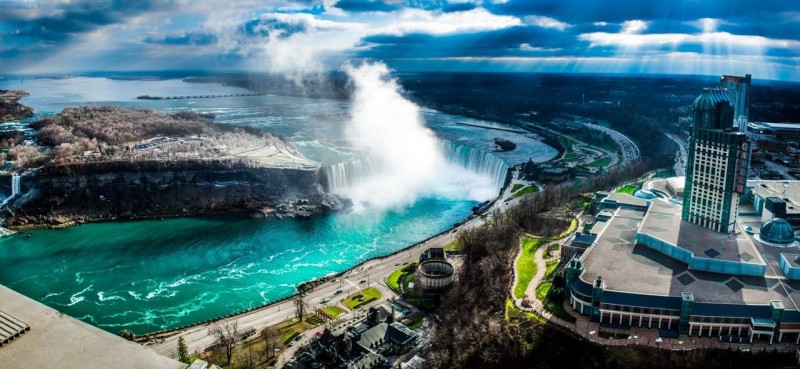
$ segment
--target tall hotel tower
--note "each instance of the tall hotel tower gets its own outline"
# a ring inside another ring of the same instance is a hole
[[[741,132],[746,132],[747,124],[749,120],[749,107],[750,97],[751,75],[747,73],[744,77],[723,75],[720,79],[720,87],[726,89],[731,99],[733,110],[733,125]]]
[[[746,188],[747,164],[750,143],[745,133],[737,131],[733,125],[735,111],[728,91],[721,89],[704,89],[703,93],[694,101],[693,120],[688,147],[688,161],[682,213],[682,219],[715,231],[725,233],[733,232],[736,218],[739,198]]]

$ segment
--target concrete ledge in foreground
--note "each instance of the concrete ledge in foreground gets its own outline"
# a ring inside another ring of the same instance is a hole
[[[70,317],[0,285],[0,310],[29,325],[31,329],[0,348],[0,366],[5,369],[52,368],[79,368],[90,369],[94,368],[137,369],[181,369],[187,366],[177,361],[160,355],[139,345]]]

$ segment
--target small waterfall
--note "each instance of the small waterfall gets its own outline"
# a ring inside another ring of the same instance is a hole
[[[355,159],[333,165],[326,168],[326,172],[328,184],[328,191],[334,193],[341,191],[357,183],[372,174],[374,170],[372,163],[369,159]]]
[[[19,194],[21,191],[21,176],[17,174],[13,174],[12,177],[12,187],[11,185],[12,192],[10,196],[12,198]]]
[[[445,156],[449,162],[460,165],[473,172],[492,178],[493,182],[498,189],[502,188],[505,182],[509,167],[503,160],[489,152],[450,142],[443,142],[442,145]]]
[[[0,208],[5,206],[21,192],[21,176],[17,174],[13,174],[11,181],[11,194],[3,200],[0,204]],[[7,236],[16,233],[2,226],[4,222],[5,218],[0,218],[0,237]]]

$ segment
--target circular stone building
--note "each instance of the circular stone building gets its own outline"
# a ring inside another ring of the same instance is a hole
[[[423,262],[418,266],[415,278],[415,281],[421,289],[428,291],[442,290],[450,287],[453,283],[454,268],[453,265],[446,261],[442,260],[430,260]]]
[[[794,232],[790,224],[785,219],[779,218],[773,218],[773,219],[766,221],[762,226],[759,232],[759,239],[765,243],[783,246],[792,244],[795,240]]]

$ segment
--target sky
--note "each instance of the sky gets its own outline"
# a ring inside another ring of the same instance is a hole
[[[303,73],[336,70],[363,60],[383,61],[397,72],[438,71],[612,73],[698,74],[703,75],[752,74],[755,79],[800,81],[800,0],[676,0],[654,1],[628,0],[457,0],[453,1],[393,0],[85,0],[0,0],[0,74],[26,74],[140,70],[199,70]]]

